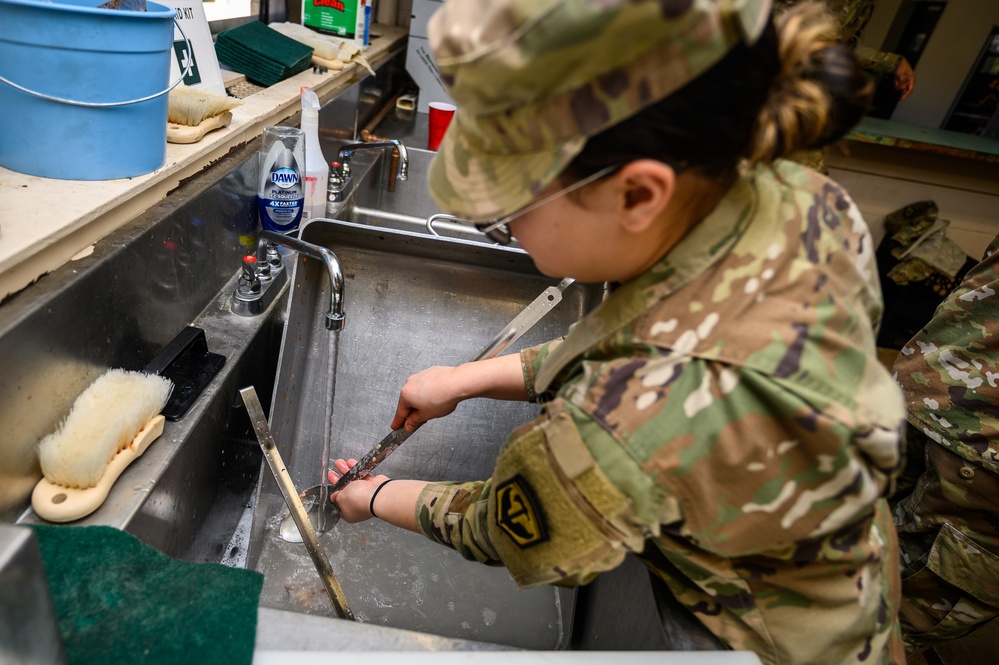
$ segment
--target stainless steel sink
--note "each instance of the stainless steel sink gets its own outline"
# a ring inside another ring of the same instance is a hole
[[[388,432],[400,389],[407,375],[432,365],[457,364],[469,359],[553,281],[539,274],[523,251],[456,239],[332,220],[317,220],[303,228],[301,239],[334,250],[345,275],[346,324],[342,333],[327,332],[324,321],[329,286],[323,266],[313,260],[298,260],[272,403],[271,429],[297,488],[303,489],[321,482],[327,441],[331,457],[360,457]],[[420,536],[375,522],[358,525],[341,524],[322,538],[354,613],[366,622],[532,649],[560,649],[568,645],[575,591],[548,587],[519,591],[505,570],[470,562]],[[489,477],[499,449],[511,429],[535,415],[537,407],[528,404],[474,400],[463,404],[450,417],[428,423],[378,469],[397,478],[462,481]],[[311,613],[332,614],[303,545],[284,542],[275,531],[285,507],[270,473],[263,473],[258,490],[249,547],[248,563],[266,574],[262,606]],[[509,352],[562,335],[600,299],[600,288],[573,285],[555,308]]]

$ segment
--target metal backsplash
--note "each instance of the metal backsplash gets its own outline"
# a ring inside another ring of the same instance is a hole
[[[246,145],[170,195],[165,201],[97,243],[91,255],[68,263],[0,306],[0,455],[0,521],[12,522],[27,506],[32,487],[41,476],[35,447],[67,414],[79,392],[108,368],[141,369],[204,308],[236,271],[255,230],[255,160],[248,160],[256,148]],[[218,174],[232,170],[220,180]]]
[[[14,522],[28,505],[31,491],[41,475],[36,452],[37,443],[65,418],[78,394],[108,368],[141,369],[209,304],[240,267],[240,257],[254,245],[257,226],[256,189],[258,139],[235,150],[172,193],[166,199],[97,243],[92,254],[66,264],[0,305],[0,522]],[[378,106],[404,83],[399,72],[404,63],[398,56],[380,66],[377,77],[368,76],[323,106],[321,121],[325,136],[353,138]],[[295,125],[300,119],[295,114],[284,122]]]

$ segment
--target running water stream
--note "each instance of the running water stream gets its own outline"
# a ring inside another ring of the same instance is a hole
[[[324,445],[321,466],[320,492],[319,501],[324,502],[329,501],[328,492],[329,486],[328,471],[331,467],[331,451],[333,432],[333,420],[339,352],[340,331],[331,331],[329,336],[330,342],[328,356],[328,392],[329,398],[326,402],[326,412],[324,436]],[[328,517],[326,511],[319,509],[317,513],[317,522],[315,526],[318,534],[324,534],[333,525],[327,525]]]
[[[322,535],[335,525],[329,512],[321,509],[329,499],[329,489],[331,485],[329,481],[327,471],[332,468],[331,461],[334,403],[339,351],[340,331],[331,331],[329,335],[329,345],[327,357],[328,399],[325,404],[323,448],[319,466],[320,472],[319,491],[318,496],[306,496],[305,492],[316,485],[310,484],[305,487],[296,487],[302,499],[304,508],[312,521],[317,535]],[[278,527],[279,537],[288,542],[299,543],[303,542],[303,538],[289,512],[286,509]]]

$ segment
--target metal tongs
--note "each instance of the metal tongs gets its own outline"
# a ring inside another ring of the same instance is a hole
[[[257,437],[269,466],[297,527],[334,609],[341,618],[355,620],[342,589],[334,575],[328,558],[309,519],[298,493],[276,446],[254,387],[250,386],[239,390],[248,412]]]
[[[342,489],[357,478],[368,474],[408,439],[413,432],[400,428],[391,432],[378,443],[333,485],[317,485],[304,491],[302,496],[313,501],[313,509],[320,513],[317,522],[320,526],[320,533],[324,533],[334,527],[340,518],[339,508],[328,499],[329,495]],[[572,278],[565,278],[557,285],[548,287],[512,320],[473,357],[471,361],[485,360],[499,355],[534,326],[561,301],[563,292],[575,282]]]

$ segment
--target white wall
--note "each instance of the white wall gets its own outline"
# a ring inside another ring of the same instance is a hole
[[[947,0],[947,4],[915,70],[917,79],[914,91],[908,99],[898,105],[891,120],[924,127],[940,128],[967,75],[974,63],[993,25],[999,25],[999,0]],[[875,49],[882,50],[893,21],[905,0],[877,0],[871,19],[862,36],[862,43]]]
[[[862,35],[862,43],[880,50],[895,17],[904,0],[877,0],[871,18]]]
[[[950,109],[993,26],[999,25],[999,0],[949,0],[915,69],[916,83],[912,96],[898,105],[892,117],[896,121],[919,126],[938,128],[943,124]],[[877,5],[863,41],[879,49],[891,20],[900,5],[901,0],[885,0]]]

